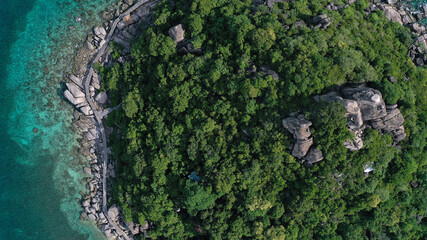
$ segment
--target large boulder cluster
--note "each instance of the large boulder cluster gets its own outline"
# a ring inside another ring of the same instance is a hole
[[[315,101],[331,103],[337,101],[342,103],[346,112],[345,115],[348,121],[347,128],[354,134],[355,138],[344,142],[344,146],[351,151],[359,151],[363,146],[363,133],[366,128],[371,128],[380,131],[382,134],[391,133],[395,145],[406,138],[403,125],[404,119],[396,104],[390,105],[386,105],[379,91],[365,86],[364,84],[342,88],[340,91],[327,93],[319,96],[315,96]],[[323,155],[321,151],[313,147],[313,139],[311,136],[310,127],[312,123],[306,119],[302,114],[293,113],[288,117],[282,120],[282,125],[293,135],[295,142],[291,147],[291,154],[309,166],[314,163],[323,160]]]
[[[331,92],[327,94],[314,97],[318,101],[330,102],[337,101],[341,101],[346,111],[346,116],[348,120],[348,129],[355,135],[354,139],[345,141],[344,146],[351,151],[355,151],[359,150],[363,147],[363,143],[362,139],[364,130],[368,127],[377,130],[381,131],[382,134],[391,133],[394,141],[394,145],[403,140],[406,136],[403,125],[404,119],[396,104],[392,105],[386,105],[379,91],[365,86],[362,84],[352,87],[346,87],[341,89],[340,94],[337,92]]]

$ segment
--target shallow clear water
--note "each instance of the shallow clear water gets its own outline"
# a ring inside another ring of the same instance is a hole
[[[115,0],[1,0],[0,8],[0,121],[0,239],[11,240],[41,239],[45,240],[56,239],[104,239],[103,235],[91,222],[79,220],[81,209],[77,201],[80,191],[85,191],[84,182],[83,167],[89,163],[78,153],[78,137],[70,128],[73,110],[71,106],[62,100],[61,84],[71,69],[71,63],[76,49],[93,26],[102,22],[98,14]],[[83,23],[75,23],[75,17],[82,17]],[[38,129],[38,133],[33,132],[34,127]],[[68,28],[72,25],[73,29]]]

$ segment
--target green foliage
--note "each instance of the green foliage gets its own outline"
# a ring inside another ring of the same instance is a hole
[[[324,9],[329,0],[292,0],[278,3],[271,9],[264,5],[255,7],[252,0],[177,0],[173,6],[165,0],[156,7],[153,26],[144,26],[144,33],[133,43],[130,61],[124,64],[115,63],[111,68],[99,68],[113,104],[123,107],[109,115],[106,123],[117,128],[109,139],[117,164],[117,177],[113,184],[114,201],[123,207],[125,219],[143,224],[147,221],[154,224],[148,233],[151,239],[422,239],[426,237],[426,221],[419,221],[418,215],[426,217],[427,120],[427,70],[415,67],[407,55],[407,50],[412,41],[409,31],[398,24],[390,22],[379,12],[365,14],[364,9],[369,6],[369,0],[360,0],[339,12]],[[381,91],[387,104],[397,103],[405,118],[405,130],[408,136],[398,147],[393,147],[390,134],[382,135],[370,128],[365,131],[364,146],[360,151],[351,152],[344,148],[343,142],[353,137],[347,129],[342,104],[315,104],[311,96],[329,91],[336,85],[363,81]],[[312,130],[315,146],[323,151],[326,159],[307,169],[288,153],[292,138],[281,125],[281,119],[302,108],[313,123]],[[186,39],[204,51],[202,56],[177,54],[177,46],[168,35],[168,29],[179,22],[184,25]],[[313,17],[326,12],[333,23],[325,30],[311,27]],[[366,178],[363,171],[364,164],[373,164],[374,171]],[[308,27],[295,28],[290,25],[303,19]],[[188,177],[194,170],[201,180],[193,183]],[[344,5],[347,1],[335,0],[335,5]],[[273,74],[261,67],[277,72],[278,80]],[[397,81],[391,84],[388,77],[394,77]],[[120,53],[113,48],[114,59]],[[257,68],[256,72],[247,71],[253,66]]]
[[[196,182],[192,182],[188,179],[186,185],[183,191],[184,200],[183,202],[188,210],[190,214],[196,215],[198,211],[206,210],[214,206],[216,198],[215,194],[212,194],[212,191],[211,187],[204,187]]]

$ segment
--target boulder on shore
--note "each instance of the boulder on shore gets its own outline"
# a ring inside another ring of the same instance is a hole
[[[66,83],[66,85],[70,93],[76,98],[85,98],[85,94],[75,85],[71,83]]]
[[[105,28],[101,27],[95,27],[94,30],[94,34],[100,38],[103,39],[105,38],[107,34]]]
[[[100,92],[95,98],[95,102],[96,100],[99,104],[103,105],[107,102],[108,98],[107,94],[104,92]]]
[[[80,97],[78,98],[74,97],[72,93],[68,90],[65,90],[64,93],[64,97],[71,103],[75,106],[85,103],[86,101],[84,97]]]

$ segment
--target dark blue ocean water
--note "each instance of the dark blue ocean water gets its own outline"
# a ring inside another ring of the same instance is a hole
[[[82,169],[88,162],[78,154],[78,137],[71,131],[72,109],[61,97],[61,84],[70,70],[70,64],[76,49],[93,26],[101,22],[97,14],[115,0],[0,0],[0,214],[0,240],[66,240],[105,239],[93,223],[79,220],[81,209],[76,200],[80,197],[79,192],[85,190]],[[74,22],[75,17],[82,17],[83,23]],[[427,1],[413,1],[415,5]],[[34,128],[38,128],[38,133],[33,132]],[[69,31],[71,25],[75,28]]]

